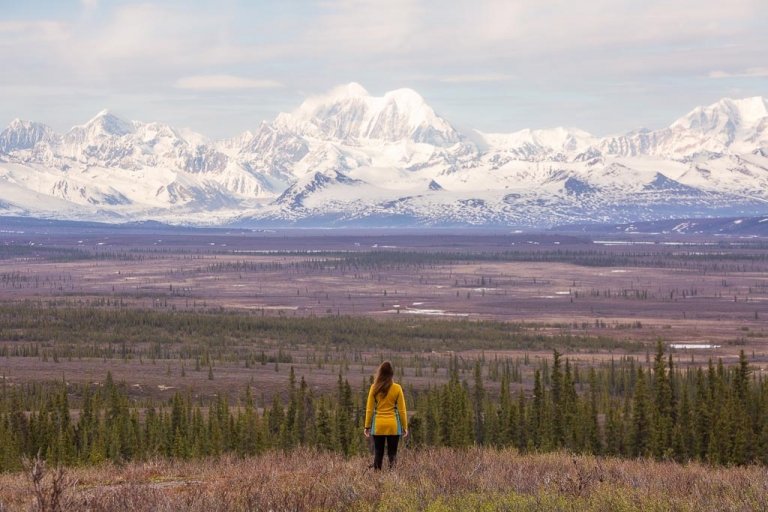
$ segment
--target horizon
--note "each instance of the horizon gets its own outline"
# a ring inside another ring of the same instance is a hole
[[[10,4],[0,25],[0,45],[4,48],[6,72],[0,80],[0,91],[6,100],[0,108],[0,119],[42,121],[60,133],[106,108],[122,118],[161,122],[219,139],[235,136],[296,107],[305,99],[352,81],[360,82],[374,97],[396,88],[411,88],[421,94],[432,108],[460,130],[473,129],[488,133],[509,133],[528,128],[576,127],[599,137],[643,128],[660,129],[697,106],[712,104],[722,98],[765,96],[768,89],[766,14],[758,0],[736,0],[725,6],[715,0],[644,3],[593,1],[576,5],[486,0],[478,5],[444,5],[426,0],[401,0],[387,6],[361,0],[275,5],[267,2],[185,3],[179,1],[132,3],[103,0]]]
[[[326,99],[331,97],[335,91],[352,85],[361,87],[366,93],[368,97],[379,98],[396,91],[405,89],[413,91],[420,95],[419,91],[405,87],[397,88],[377,94],[373,93],[366,87],[358,82],[353,81],[332,87],[324,92],[309,94],[293,107],[284,112],[278,112],[274,118],[259,121],[256,126],[246,128],[239,132],[219,137],[212,137],[207,133],[196,130],[188,126],[176,126],[163,120],[153,119],[138,119],[125,116],[119,110],[108,107],[101,108],[94,114],[70,125],[66,128],[57,128],[43,119],[27,119],[19,117],[14,117],[3,126],[7,127],[15,121],[41,123],[52,128],[57,133],[63,134],[72,129],[86,124],[103,115],[111,115],[123,121],[146,124],[157,122],[168,125],[183,132],[190,130],[213,141],[217,141],[231,139],[256,129],[263,123],[271,123],[281,114],[295,112],[304,102],[316,99]],[[472,131],[486,135],[509,134],[527,130],[533,131],[562,129],[587,131],[589,135],[599,138],[624,135],[634,131],[663,129],[670,126],[684,116],[699,108],[706,108],[725,100],[740,102],[757,99],[768,101],[764,95],[740,97],[723,97],[709,104],[691,106],[684,112],[662,126],[656,127],[642,126],[630,127],[621,132],[599,134],[585,130],[581,127],[566,123],[561,123],[546,127],[523,127],[513,131],[503,132],[488,132],[473,126],[457,124],[441,115],[440,111],[434,111],[438,116],[446,120],[460,132]],[[426,104],[432,107],[428,99],[422,96]]]

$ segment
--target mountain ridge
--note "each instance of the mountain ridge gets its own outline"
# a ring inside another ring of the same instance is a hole
[[[205,136],[158,122],[125,121],[107,109],[61,135],[39,122],[14,120],[0,134],[0,213],[87,220],[158,221],[181,224],[308,223],[387,225],[392,219],[416,225],[498,225],[547,227],[565,222],[630,222],[684,216],[764,214],[768,209],[768,106],[766,98],[724,99],[707,106],[697,107],[660,130],[635,130],[619,136],[598,137],[576,128],[526,129],[510,133],[461,133],[449,121],[439,116],[417,91],[401,88],[376,97],[354,82],[307,99],[293,111],[228,140],[210,141]]]

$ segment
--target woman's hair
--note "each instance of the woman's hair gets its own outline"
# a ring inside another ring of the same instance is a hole
[[[373,391],[374,397],[380,396],[386,396],[393,382],[393,376],[394,374],[392,366],[389,361],[383,361],[380,365],[376,373],[373,385]]]

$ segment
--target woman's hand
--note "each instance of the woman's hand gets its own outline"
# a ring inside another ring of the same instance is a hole
[[[368,428],[364,428],[364,434],[366,438],[370,437],[371,434],[370,431],[372,429]]]
[[[409,432],[408,430],[404,430],[403,433],[403,439],[407,438],[409,436]]]

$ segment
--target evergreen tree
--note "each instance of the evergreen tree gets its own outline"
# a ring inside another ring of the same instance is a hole
[[[566,422],[567,411],[566,410],[566,401],[561,360],[561,355],[557,350],[553,350],[553,361],[551,375],[551,384],[552,422],[552,438],[555,447],[561,447],[565,446]]]
[[[482,371],[482,367],[479,360],[476,360],[474,367],[473,411],[474,421],[474,444],[481,445],[485,444],[484,406],[485,398],[485,391],[483,386]]]
[[[341,373],[339,372],[337,386],[337,407],[335,417],[335,427],[338,445],[342,453],[349,455],[353,453],[355,447],[353,445],[353,433],[355,429],[353,422],[353,410],[352,391],[348,381],[342,379]]]
[[[545,434],[545,401],[544,390],[541,379],[541,372],[537,368],[534,373],[534,383],[532,407],[530,418],[530,427],[528,430],[530,433],[532,447],[537,450],[546,444],[545,438],[549,437]]]
[[[649,410],[650,406],[647,393],[646,379],[642,368],[638,368],[637,383],[636,381],[632,410],[632,427],[630,437],[630,452],[632,456],[641,457],[647,456],[650,450],[651,422]]]
[[[672,390],[670,384],[670,378],[667,372],[663,343],[659,340],[657,344],[657,350],[654,362],[653,381],[653,391],[654,397],[652,413],[652,424],[650,446],[653,455],[657,458],[664,458],[670,454],[672,446],[673,420],[672,412],[673,408]]]

